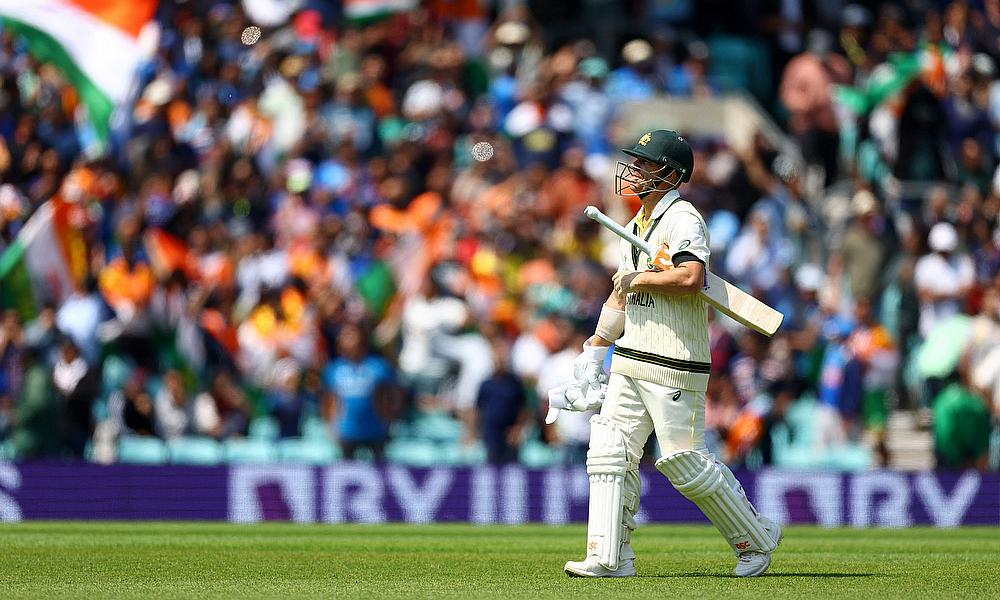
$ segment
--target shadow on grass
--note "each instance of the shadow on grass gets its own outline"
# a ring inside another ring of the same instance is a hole
[[[827,578],[849,578],[872,577],[878,577],[885,576],[874,573],[846,573],[828,572],[824,573],[808,572],[781,572],[777,573],[768,573],[762,576],[766,578],[781,577],[804,577]],[[682,578],[686,577],[695,578],[738,578],[733,574],[704,573],[690,572],[688,573],[679,573],[648,575],[640,575],[641,578]]]

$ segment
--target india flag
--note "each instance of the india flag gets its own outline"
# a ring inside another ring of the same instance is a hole
[[[16,240],[0,256],[0,308],[14,308],[24,318],[30,318],[36,315],[44,302],[49,301],[60,304],[75,288],[67,255],[71,234],[69,223],[63,216],[57,201],[48,201],[35,212],[21,230]]]
[[[373,22],[396,13],[405,12],[416,9],[420,1],[416,0],[344,0],[344,15],[349,23],[356,25],[361,25]]]
[[[5,27],[19,34],[28,43],[30,50],[38,59],[57,65],[76,89],[87,108],[94,127],[103,139],[107,138],[110,118],[115,108],[127,99],[137,67],[142,57],[138,39],[141,29],[154,17],[158,0],[0,0],[0,16]]]

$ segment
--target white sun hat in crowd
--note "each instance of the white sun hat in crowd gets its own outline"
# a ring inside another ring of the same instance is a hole
[[[929,234],[928,241],[931,250],[935,252],[952,252],[957,248],[958,242],[958,235],[956,230],[950,223],[944,222],[939,222],[932,227]]]

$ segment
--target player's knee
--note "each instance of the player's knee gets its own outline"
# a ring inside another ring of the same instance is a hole
[[[657,435],[657,441],[662,458],[676,453],[688,451],[699,451],[704,449],[693,443],[689,432],[667,432],[666,435]]]
[[[694,499],[713,494],[717,490],[726,484],[726,479],[713,458],[698,450],[686,449],[667,454],[659,459],[656,463],[657,469],[666,476],[673,486],[687,498]]]
[[[628,469],[628,462],[625,436],[618,424],[611,419],[600,415],[595,415],[590,419],[591,429],[589,449],[587,455],[587,466],[589,474],[608,474],[624,476]]]

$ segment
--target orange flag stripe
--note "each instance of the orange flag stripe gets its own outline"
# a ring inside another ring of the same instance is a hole
[[[134,38],[138,37],[139,33],[144,25],[154,17],[157,8],[158,0],[66,0],[67,4],[72,4],[105,22],[117,28]]]

